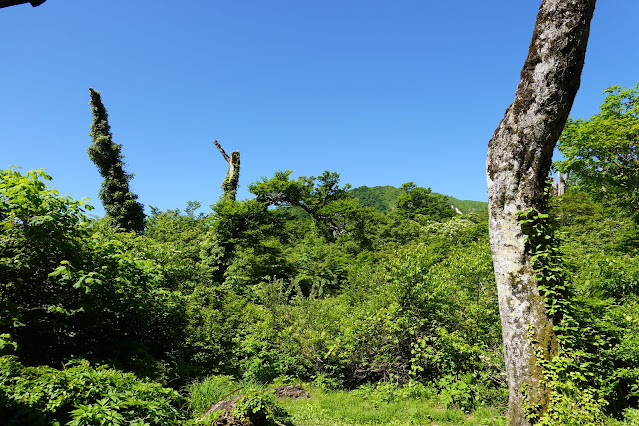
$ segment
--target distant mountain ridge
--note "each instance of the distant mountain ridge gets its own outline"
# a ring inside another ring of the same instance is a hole
[[[389,185],[387,186],[379,186],[371,187],[363,186],[354,188],[349,191],[352,196],[360,201],[362,205],[372,207],[378,211],[387,214],[393,209],[396,200],[401,193],[401,189]],[[467,200],[460,200],[451,196],[447,196],[450,204],[455,208],[464,214],[474,211],[483,212],[488,210],[488,203],[486,202]]]

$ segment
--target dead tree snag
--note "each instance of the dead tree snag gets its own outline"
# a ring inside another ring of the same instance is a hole
[[[234,201],[236,198],[236,194],[238,186],[240,169],[240,151],[232,151],[230,157],[225,151],[218,142],[216,139],[213,142],[220,152],[225,160],[228,164],[228,170],[227,175],[222,184],[223,194],[223,198],[225,199]]]

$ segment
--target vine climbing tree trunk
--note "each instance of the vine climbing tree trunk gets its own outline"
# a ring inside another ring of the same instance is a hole
[[[487,178],[489,198],[490,237],[498,295],[504,345],[504,356],[508,375],[509,393],[508,417],[511,425],[530,425],[524,409],[525,405],[539,415],[544,413],[550,401],[550,391],[544,381],[544,372],[538,362],[538,357],[549,359],[557,352],[557,339],[553,329],[553,321],[546,311],[544,297],[540,293],[520,222],[516,213],[532,208],[544,212],[544,188],[551,164],[553,150],[565,124],[579,86],[591,21],[595,6],[595,0],[544,0],[541,4],[527,58],[523,67],[513,103],[508,107],[489,144],[487,159]]]
[[[223,199],[235,201],[236,195],[239,180],[240,166],[240,155],[239,151],[233,151],[229,157],[217,140],[212,141],[213,142],[229,165],[227,175],[222,184],[223,194]]]
[[[126,173],[124,167],[124,157],[121,152],[122,146],[113,142],[107,112],[102,100],[100,92],[89,88],[93,119],[90,136],[93,142],[87,149],[88,156],[96,165],[100,174],[104,179],[99,194],[104,207],[108,225],[119,231],[131,231],[142,233],[145,227],[144,205],[137,201],[138,196],[131,191],[129,183],[134,174]]]

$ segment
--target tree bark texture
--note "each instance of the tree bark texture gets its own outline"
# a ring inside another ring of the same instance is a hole
[[[550,390],[545,386],[543,371],[537,363],[537,354],[549,359],[557,352],[557,339],[553,329],[553,321],[546,313],[543,295],[539,293],[531,260],[524,243],[525,236],[516,214],[530,207],[544,211],[544,188],[551,164],[553,150],[566,122],[579,86],[591,21],[595,6],[595,0],[544,0],[541,4],[527,58],[524,64],[514,102],[508,107],[489,144],[487,159],[487,179],[489,199],[490,237],[498,295],[504,345],[504,354],[509,386],[509,400],[508,413],[510,425],[529,425],[524,413],[524,406],[533,407],[539,413],[544,413],[550,400]]]
[[[223,193],[223,198],[225,199],[234,201],[236,198],[236,194],[238,186],[240,169],[240,155],[239,151],[232,151],[230,157],[216,140],[212,141],[218,149],[229,166],[226,178],[224,180],[222,185]]]

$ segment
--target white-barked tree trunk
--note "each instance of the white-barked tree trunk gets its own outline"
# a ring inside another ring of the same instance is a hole
[[[529,425],[524,413],[524,406],[534,407],[539,414],[543,414],[550,400],[550,390],[545,386],[543,372],[537,361],[537,353],[549,360],[557,352],[557,342],[552,319],[547,315],[543,297],[539,292],[531,260],[524,243],[525,236],[516,214],[531,207],[542,211],[544,207],[544,186],[550,170],[553,150],[567,119],[579,87],[595,0],[544,0],[541,4],[527,58],[523,67],[514,102],[508,107],[489,144],[487,160],[487,178],[489,199],[490,237],[498,295],[504,345],[504,354],[509,386],[509,424],[514,425]]]

